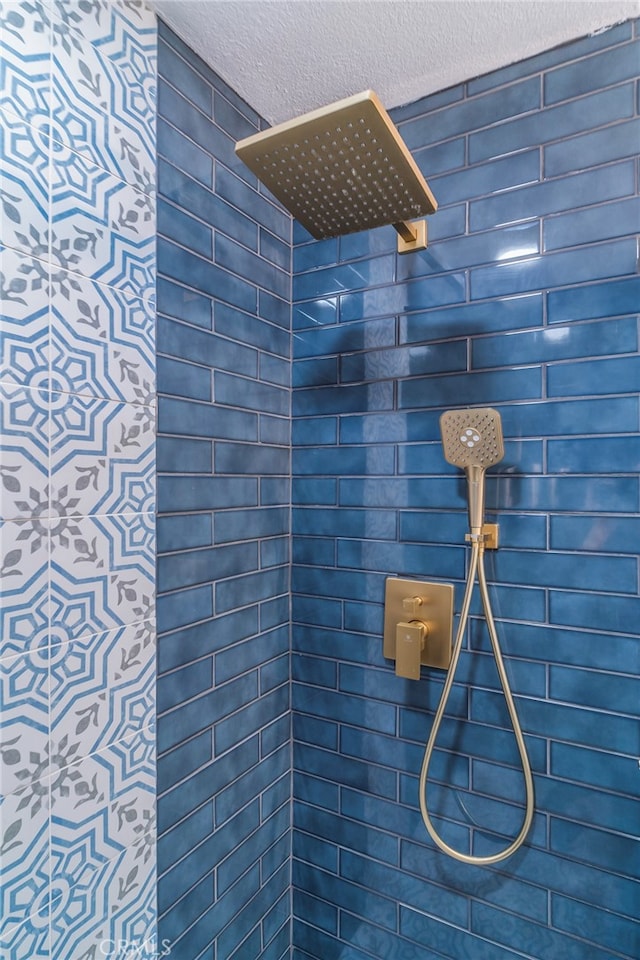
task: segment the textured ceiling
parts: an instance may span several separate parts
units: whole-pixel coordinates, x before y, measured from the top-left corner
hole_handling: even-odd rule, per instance
[[[165,21],[208,63],[270,123],[277,123],[371,87],[376,91],[387,108],[407,103],[426,95],[640,14],[640,0],[156,0],[154,6]]]

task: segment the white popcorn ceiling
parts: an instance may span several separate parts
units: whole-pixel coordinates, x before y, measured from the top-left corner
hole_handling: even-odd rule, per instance
[[[640,15],[640,0],[155,0],[153,6],[166,23],[270,124],[281,122],[371,87],[389,109],[526,58],[570,40],[598,32],[614,24]]]

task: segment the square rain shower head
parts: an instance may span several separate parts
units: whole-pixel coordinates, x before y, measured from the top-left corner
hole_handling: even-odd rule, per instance
[[[393,224],[402,236],[407,232],[400,227],[412,227],[406,221],[435,212],[437,204],[421,172],[376,94],[368,90],[254,135],[237,143],[235,152],[315,239],[322,239]]]

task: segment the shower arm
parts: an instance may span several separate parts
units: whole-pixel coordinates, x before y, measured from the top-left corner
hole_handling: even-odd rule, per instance
[[[404,221],[394,222],[392,225],[398,234],[397,247],[398,253],[402,254],[422,249],[426,249],[427,245],[427,219],[416,221]]]

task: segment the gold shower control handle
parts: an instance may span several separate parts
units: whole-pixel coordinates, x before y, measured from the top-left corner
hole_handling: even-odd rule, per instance
[[[420,678],[421,655],[425,645],[425,640],[428,633],[428,626],[420,621],[415,620],[410,622],[401,622],[396,625],[396,675],[416,680]]]
[[[405,597],[402,602],[403,611],[413,618],[417,617],[423,602],[422,598],[419,596],[413,596],[409,597]]]
[[[384,640],[383,652],[385,657],[396,661],[396,674],[413,679],[419,679],[421,664],[447,670],[451,657],[453,615],[453,585],[447,584],[391,578],[386,579],[385,598]]]

